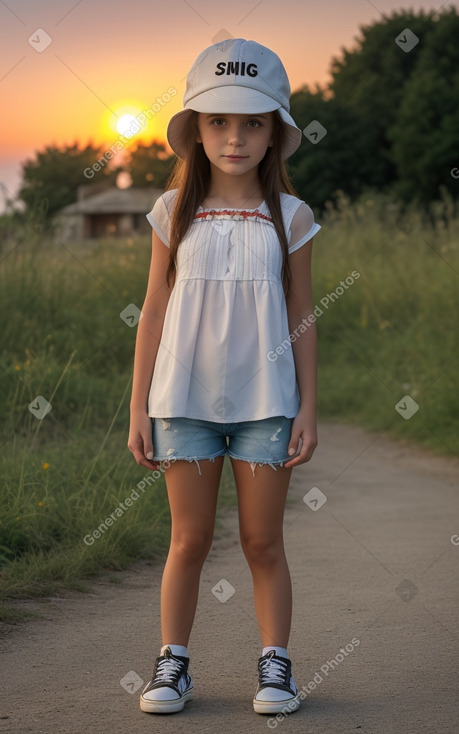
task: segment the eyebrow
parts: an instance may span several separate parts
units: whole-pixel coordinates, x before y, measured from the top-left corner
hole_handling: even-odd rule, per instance
[[[207,115],[206,119],[210,118],[211,117],[223,117],[228,114],[231,114],[229,113],[215,113]],[[249,118],[255,117],[259,117],[263,119],[267,119],[265,115],[254,113],[252,114],[247,114],[246,117],[251,117]]]

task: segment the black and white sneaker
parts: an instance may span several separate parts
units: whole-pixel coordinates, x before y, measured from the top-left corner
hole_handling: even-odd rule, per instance
[[[156,660],[152,678],[143,690],[140,696],[140,707],[142,711],[153,713],[170,713],[177,712],[183,709],[186,701],[192,699],[194,690],[192,679],[188,672],[189,657],[173,655],[169,646],[161,649],[162,654]]]
[[[290,659],[278,656],[273,649],[258,659],[258,673],[259,679],[256,693],[253,702],[255,713],[287,713],[297,710],[300,704],[300,699],[297,688],[291,673],[291,663]]]

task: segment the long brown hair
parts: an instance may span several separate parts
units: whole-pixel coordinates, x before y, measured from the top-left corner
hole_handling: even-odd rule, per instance
[[[185,159],[177,158],[174,168],[166,184],[166,190],[178,189],[171,218],[169,263],[166,275],[168,287],[175,282],[177,252],[179,245],[186,235],[192,223],[198,208],[207,196],[210,182],[210,164],[202,145],[196,142],[196,138],[199,134],[198,123],[198,113],[193,111],[190,116],[187,145],[188,153]],[[283,260],[281,275],[285,297],[289,295],[291,275],[288,259],[288,243],[283,221],[279,192],[283,192],[299,197],[291,183],[281,156],[281,151],[285,133],[284,126],[276,111],[273,116],[273,145],[269,147],[258,168],[260,182],[264,198],[269,210],[281,245]]]

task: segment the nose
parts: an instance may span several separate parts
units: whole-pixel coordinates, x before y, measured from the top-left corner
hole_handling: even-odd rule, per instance
[[[228,131],[228,143],[232,145],[238,146],[244,144],[245,141],[243,132],[243,128],[241,124],[237,123],[233,123]]]

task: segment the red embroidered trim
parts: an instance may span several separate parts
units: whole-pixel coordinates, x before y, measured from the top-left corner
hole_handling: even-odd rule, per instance
[[[255,216],[266,220],[271,222],[273,221],[271,217],[262,213],[257,210],[253,211],[239,210],[205,210],[200,212],[195,215],[195,219],[202,218],[206,219],[208,215],[235,214],[242,216],[244,220],[249,217],[253,217]]]

